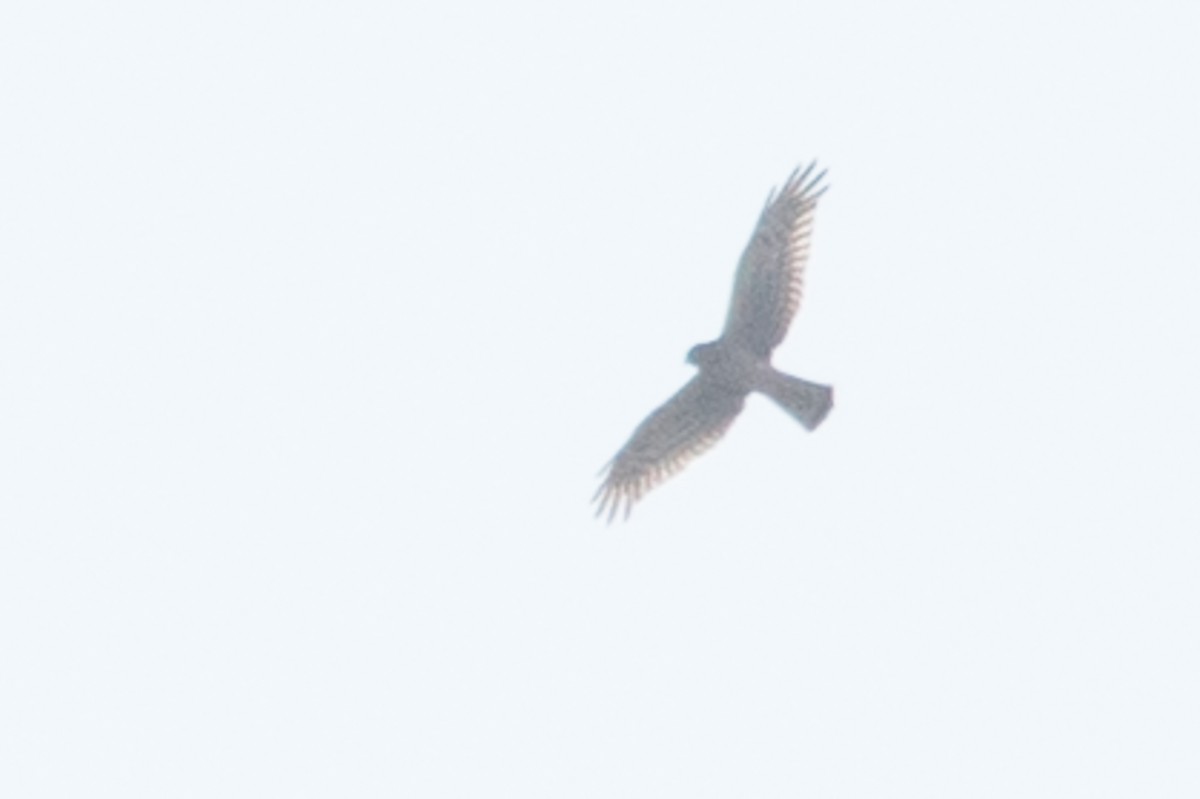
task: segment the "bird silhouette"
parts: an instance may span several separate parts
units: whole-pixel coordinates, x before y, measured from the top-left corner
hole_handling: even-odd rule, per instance
[[[637,428],[615,457],[602,470],[605,478],[593,498],[598,518],[607,511],[609,523],[622,511],[627,519],[634,504],[652,489],[718,442],[743,408],[746,396],[754,390],[768,396],[810,431],[821,423],[832,407],[832,388],[780,372],[771,365],[771,353],[782,341],[799,306],[817,201],[828,187],[820,185],[825,172],[814,175],[815,162],[792,173],[779,191],[772,190],[738,265],[730,306],[721,336],[713,341],[696,345],[689,352],[686,360],[700,371],[664,404],[652,412]]]

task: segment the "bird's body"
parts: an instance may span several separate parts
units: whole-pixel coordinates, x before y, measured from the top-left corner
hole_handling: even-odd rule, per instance
[[[753,390],[754,385],[761,381],[765,372],[770,368],[768,360],[759,358],[744,348],[719,339],[715,341],[697,345],[689,352],[687,361],[698,367],[705,376],[714,382],[731,387]]]
[[[808,179],[815,165],[793,173],[778,194],[771,193],[739,264],[725,329],[717,340],[692,347],[687,359],[700,373],[638,426],[627,443],[608,465],[606,477],[596,495],[598,516],[607,511],[610,522],[623,505],[625,517],[644,494],[719,440],[744,406],[746,396],[753,390],[766,394],[810,430],[817,428],[832,406],[832,388],[781,373],[770,364],[771,353],[782,340],[799,305],[816,201],[825,189],[816,189],[825,172]]]

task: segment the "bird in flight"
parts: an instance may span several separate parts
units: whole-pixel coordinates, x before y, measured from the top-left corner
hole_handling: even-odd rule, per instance
[[[672,475],[719,440],[743,408],[746,396],[753,390],[765,394],[811,431],[817,427],[832,408],[832,388],[782,373],[770,364],[771,352],[781,343],[800,302],[816,204],[828,186],[821,186],[824,170],[814,176],[815,162],[802,170],[797,168],[778,191],[772,190],[738,266],[730,305],[722,335],[714,341],[693,346],[686,358],[700,372],[637,427],[628,441],[602,471],[606,475],[592,501],[598,502],[597,517],[607,512],[609,523],[623,510],[625,519],[644,494]]]

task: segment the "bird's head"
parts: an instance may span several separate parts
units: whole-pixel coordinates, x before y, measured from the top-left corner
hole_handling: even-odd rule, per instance
[[[689,351],[686,358],[686,362],[695,366],[700,367],[712,362],[715,354],[716,341],[694,345]]]

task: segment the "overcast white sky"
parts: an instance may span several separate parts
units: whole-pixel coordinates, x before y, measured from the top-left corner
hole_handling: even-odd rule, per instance
[[[688,797],[1194,797],[1200,794],[1200,92],[1200,7],[1191,2],[883,3],[417,3],[12,3],[0,15],[0,795],[14,797]],[[649,496],[626,525],[602,526],[590,516],[596,473],[644,415],[688,379],[687,348],[719,333],[736,261],[769,188],[812,157],[831,170],[817,219],[805,304],[775,364],[836,388],[836,409],[813,435],[757,397],[718,447]]]

